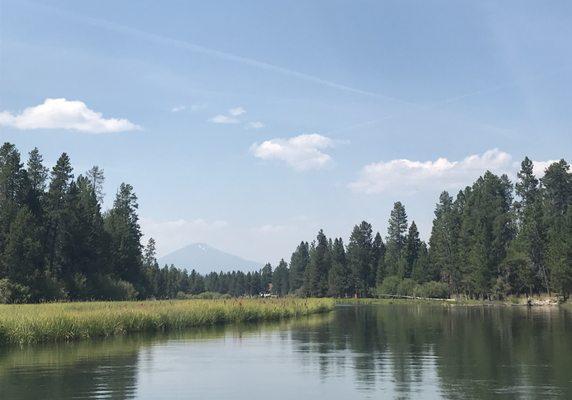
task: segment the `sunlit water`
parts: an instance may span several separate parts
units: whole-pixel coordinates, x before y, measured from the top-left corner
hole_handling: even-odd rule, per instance
[[[167,335],[141,336],[71,344],[0,349],[0,399],[79,399],[83,398],[142,399],[306,399],[412,398],[419,399],[457,398],[461,399],[482,398],[525,399],[572,398],[572,312],[562,308],[537,309],[492,307],[453,307],[405,305],[339,306],[333,313],[280,323],[221,327]]]

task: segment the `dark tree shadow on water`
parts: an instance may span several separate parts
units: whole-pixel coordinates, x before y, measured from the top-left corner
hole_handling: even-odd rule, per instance
[[[320,372],[324,380],[333,374],[353,374],[356,388],[364,392],[375,392],[390,388],[393,395],[402,398],[442,397],[456,399],[469,399],[572,398],[572,313],[562,308],[488,307],[460,307],[398,304],[394,305],[348,306],[339,307],[330,321],[312,329],[293,331],[292,338],[298,345],[303,363],[318,356]]]

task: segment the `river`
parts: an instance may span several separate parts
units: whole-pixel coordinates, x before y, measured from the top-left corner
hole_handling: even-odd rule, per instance
[[[0,400],[33,399],[294,399],[371,399],[386,398],[441,399],[523,399],[572,398],[572,312],[564,308],[484,307],[450,307],[426,305],[397,304],[393,305],[339,305],[332,313],[276,323],[225,326],[160,335],[139,335],[88,342],[66,344],[0,348]]]

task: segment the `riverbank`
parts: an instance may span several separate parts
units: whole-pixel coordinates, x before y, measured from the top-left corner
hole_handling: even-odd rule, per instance
[[[331,299],[289,299],[282,299],[193,300],[152,301],[130,302],[91,302],[9,305],[0,305],[0,344],[21,344],[70,341],[102,337],[118,336],[136,332],[160,332],[227,323],[242,322],[268,321],[326,312],[333,309],[335,302]]]
[[[537,296],[529,299],[525,297],[510,297],[503,301],[497,300],[454,299],[422,298],[415,298],[411,297],[405,298],[384,298],[336,299],[336,304],[427,304],[451,306],[525,306],[542,307],[563,306],[572,309],[572,303],[569,301],[565,303],[559,303],[558,299],[545,296]]]

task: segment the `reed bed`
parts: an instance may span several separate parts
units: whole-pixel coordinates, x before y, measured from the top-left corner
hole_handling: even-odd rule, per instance
[[[62,303],[15,305],[0,305],[0,344],[21,344],[74,341],[76,340],[123,335],[135,332],[160,332],[227,323],[242,322],[267,321],[326,312],[333,309],[334,301],[330,299],[242,299],[220,300],[183,300],[124,302],[96,302]]]

